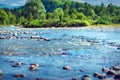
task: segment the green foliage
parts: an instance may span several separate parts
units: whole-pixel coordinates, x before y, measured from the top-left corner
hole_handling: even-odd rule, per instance
[[[23,13],[21,13],[24,17],[29,19],[30,21],[32,15],[33,19],[41,19],[41,14],[45,14],[46,12],[46,11],[42,2],[40,1],[42,0],[28,0],[25,5],[26,6],[23,6],[22,10],[21,8],[22,12]]]
[[[28,27],[62,27],[67,26],[72,27],[72,26],[76,27],[81,26],[87,26],[97,24],[105,24],[107,25],[116,23],[114,24],[120,24],[120,7],[118,6],[116,6],[110,3],[108,6],[106,6],[102,3],[101,2],[101,6],[93,6],[87,3],[83,3],[75,2],[72,0],[27,0],[26,4],[23,6],[17,9],[10,10],[8,9],[0,9],[0,25],[22,25]]]
[[[74,21],[69,21],[67,24],[67,26],[72,27],[72,26],[75,27],[85,26],[89,26],[90,24],[88,21],[84,20],[72,20]]]
[[[6,12],[2,9],[0,9],[0,23],[1,25],[5,25],[8,24],[8,16]]]

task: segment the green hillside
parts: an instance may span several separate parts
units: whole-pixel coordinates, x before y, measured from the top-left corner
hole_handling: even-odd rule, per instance
[[[82,3],[76,2],[69,0],[28,0],[25,5],[17,9],[12,10],[8,9],[0,9],[0,25],[21,25],[25,27],[74,27],[85,26],[101,24],[107,25],[114,24],[119,24],[120,22],[120,7],[118,6],[112,5],[114,4],[109,4],[108,6],[104,6],[103,2],[101,5],[102,6],[94,6],[87,3]]]

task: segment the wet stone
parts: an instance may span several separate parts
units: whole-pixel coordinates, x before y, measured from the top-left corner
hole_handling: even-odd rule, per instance
[[[98,77],[98,79],[105,79],[106,77],[106,75],[104,74],[99,74]]]
[[[109,70],[106,74],[109,76],[113,76],[117,73],[113,70]]]
[[[0,69],[0,77],[2,77],[2,71]]]
[[[114,79],[116,80],[120,80],[120,73],[119,75],[115,75]]]
[[[92,80],[90,77],[90,75],[84,75],[82,78],[82,80]]]
[[[71,70],[71,67],[69,66],[64,66],[63,69],[66,70]]]
[[[104,71],[105,73],[109,71],[110,70],[106,67],[103,67],[102,69],[103,73]]]
[[[113,66],[112,69],[116,71],[120,71],[120,66]]]
[[[14,77],[23,78],[26,76],[23,74],[17,74],[15,75],[14,76]]]
[[[97,78],[99,75],[99,74],[100,73],[96,72],[92,75]]]
[[[37,68],[41,65],[37,64],[31,63],[33,64],[30,64],[29,70],[35,71],[33,70],[39,69]]]

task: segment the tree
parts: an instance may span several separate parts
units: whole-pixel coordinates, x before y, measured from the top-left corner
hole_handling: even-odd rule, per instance
[[[2,9],[0,9],[0,24],[4,25],[8,24],[8,16],[6,12]]]
[[[41,0],[28,0],[22,10],[22,13],[24,17],[29,19],[32,13],[33,19],[41,19],[40,16],[41,14],[45,14],[46,12],[44,5],[42,4]]]
[[[88,19],[86,17],[83,13],[78,13],[77,15],[77,19],[84,20]]]
[[[55,15],[59,18],[56,18],[62,20],[64,15],[63,9],[61,8],[57,8],[54,12],[54,16]]]

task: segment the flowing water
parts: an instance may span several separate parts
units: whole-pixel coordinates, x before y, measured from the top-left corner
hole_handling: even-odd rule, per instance
[[[82,76],[86,74],[90,74],[93,80],[99,80],[92,76],[94,72],[98,71],[96,72],[102,73],[101,69],[102,69],[103,66],[110,67],[116,65],[120,65],[120,28],[91,28],[40,28],[42,29],[36,28],[37,29],[32,28],[28,29],[24,28],[6,27],[1,27],[0,30],[1,33],[0,36],[4,37],[5,36],[10,36],[10,38],[8,39],[0,39],[0,70],[2,70],[3,74],[3,80],[34,80],[38,77],[39,78],[43,78],[47,80],[71,80],[71,78],[76,77],[80,80]],[[30,63],[35,63],[40,64],[40,67],[35,71],[30,71],[29,69]],[[12,67],[9,61],[21,62],[25,63],[22,66],[18,67]],[[49,41],[45,41],[42,39],[33,39],[29,38],[32,36],[38,36],[42,38],[48,38],[51,40]],[[14,78],[13,75],[16,74],[25,74],[26,78]],[[68,70],[63,70],[62,67],[64,66],[67,65],[71,66],[71,70],[67,71]],[[18,33],[14,36],[11,36],[14,34],[12,33]],[[82,72],[79,70],[81,69],[85,70]],[[9,32],[12,32],[9,34],[5,34]],[[60,53],[66,53],[66,55],[62,54]]]

